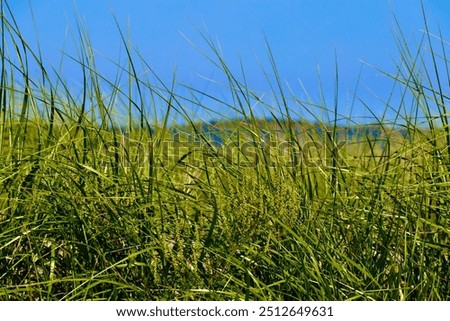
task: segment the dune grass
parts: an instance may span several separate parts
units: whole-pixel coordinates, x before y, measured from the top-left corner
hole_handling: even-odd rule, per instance
[[[210,112],[198,97],[210,94],[190,87],[191,96],[178,94],[176,82],[166,83],[153,74],[151,80],[136,73],[137,64],[151,68],[138,52],[133,52],[123,35],[123,46],[128,58],[125,64],[116,64],[117,78],[109,79],[98,72],[88,35],[80,23],[77,30],[78,55],[63,57],[77,63],[83,78],[82,93],[75,95],[57,69],[45,66],[39,49],[29,47],[6,4],[2,0],[0,102],[0,300],[450,300],[449,236],[450,232],[450,150],[448,62],[445,41],[432,39],[425,19],[425,34],[416,49],[411,47],[400,32],[397,37],[401,59],[396,74],[384,73],[393,80],[393,92],[400,93],[401,100],[385,100],[385,113],[374,113],[370,123],[356,123],[350,115],[338,115],[338,96],[333,107],[298,100],[282,85],[270,47],[268,53],[274,100],[272,105],[262,100],[246,84],[245,76],[230,70],[217,45],[205,34],[204,45],[212,54],[205,57],[225,74],[232,102],[209,96],[213,101],[236,114],[237,118],[218,117],[218,122],[205,122],[189,115],[190,105]],[[297,110],[322,109],[330,116],[328,120],[305,121],[298,117]],[[253,114],[253,103],[262,105],[271,119],[261,119]],[[36,75],[30,66],[37,66],[40,75]]]

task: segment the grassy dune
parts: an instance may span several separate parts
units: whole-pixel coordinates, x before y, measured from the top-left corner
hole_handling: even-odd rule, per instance
[[[51,76],[55,70],[45,65],[38,49],[29,47],[4,4],[1,24],[2,32],[0,94],[0,300],[450,300],[449,236],[450,232],[450,149],[448,63],[445,52],[448,43],[431,39],[426,32],[418,48],[412,48],[399,36],[400,61],[398,74],[386,74],[403,97],[400,101],[386,101],[385,106],[395,117],[374,116],[370,123],[356,124],[349,115],[338,115],[337,104],[331,108],[291,97],[280,84],[274,59],[268,51],[274,78],[274,105],[261,101],[239,76],[230,70],[213,41],[204,34],[205,46],[213,53],[208,58],[227,76],[232,104],[214,96],[215,101],[239,115],[237,119],[219,118],[215,123],[191,118],[187,111],[193,102],[200,109],[209,110],[200,101],[180,95],[173,84],[139,78],[134,65],[148,65],[143,58],[123,43],[130,59],[118,67],[118,78],[108,80],[97,71],[89,39],[80,24],[79,30],[78,56],[66,58],[78,63],[85,82],[80,96],[73,93],[63,79]],[[331,121],[306,121],[297,117],[293,106],[311,110],[317,108],[328,111]],[[258,101],[272,117],[268,120],[255,117],[250,106]],[[39,76],[32,72],[30,65],[38,66]],[[155,108],[165,111],[157,118]]]

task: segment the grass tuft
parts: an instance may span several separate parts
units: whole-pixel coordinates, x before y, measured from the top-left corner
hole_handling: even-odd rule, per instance
[[[73,93],[57,69],[45,65],[39,48],[31,48],[21,34],[6,1],[1,1],[0,153],[0,300],[450,300],[449,240],[450,232],[450,144],[447,42],[431,34],[426,18],[424,35],[416,48],[412,48],[398,27],[397,39],[400,59],[396,73],[382,72],[394,82],[383,112],[376,111],[355,95],[354,99],[366,107],[373,117],[367,123],[357,123],[351,116],[338,114],[339,69],[336,61],[334,106],[297,99],[282,83],[273,54],[267,46],[270,67],[265,72],[274,98],[270,104],[248,87],[243,68],[236,74],[227,64],[218,45],[206,34],[201,34],[209,54],[202,52],[207,60],[224,73],[232,102],[189,87],[189,95],[179,94],[175,73],[170,84],[160,79],[117,26],[126,54],[125,63],[113,63],[118,75],[112,80],[99,73],[88,34],[80,22],[76,31],[77,55],[62,54],[61,65],[67,60],[78,65],[84,82],[80,96]],[[190,116],[191,106],[217,116],[217,121],[206,121]],[[324,111],[327,120],[298,118],[299,108],[312,116],[314,110]],[[222,107],[223,115],[202,103],[202,96]],[[136,69],[139,64],[149,68],[152,80],[140,76]],[[257,103],[270,118],[258,118],[252,110]],[[227,118],[228,110],[238,117]]]

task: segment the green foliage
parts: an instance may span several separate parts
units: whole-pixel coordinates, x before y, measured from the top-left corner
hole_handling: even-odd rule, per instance
[[[175,81],[167,86],[155,75],[156,84],[137,75],[133,65],[146,62],[123,41],[129,60],[119,70],[117,79],[110,81],[97,72],[89,40],[83,28],[79,26],[79,57],[69,57],[78,63],[84,78],[84,88],[80,99],[76,99],[62,78],[52,78],[39,53],[28,46],[8,10],[6,3],[2,1],[2,36],[0,88],[0,263],[0,300],[450,300],[449,236],[450,232],[450,140],[447,105],[450,96],[444,79],[449,79],[444,40],[439,42],[443,52],[434,51],[436,47],[427,30],[422,42],[414,55],[400,32],[398,37],[401,56],[397,75],[387,74],[405,98],[396,105],[386,101],[386,110],[395,110],[395,120],[374,117],[373,124],[354,124],[349,116],[338,115],[335,107],[331,110],[287,96],[278,75],[274,58],[268,50],[275,81],[272,87],[275,100],[273,105],[263,102],[229,68],[212,40],[204,34],[205,45],[213,52],[207,59],[226,74],[233,104],[212,97],[215,101],[238,114],[236,119],[223,118],[212,124],[189,117],[187,104],[195,102],[198,108],[209,110],[196,99],[182,96],[175,91]],[[329,122],[318,120],[315,124],[297,120],[291,103],[307,110],[320,107],[331,115]],[[252,102],[263,104],[272,120],[258,119],[252,112]],[[152,98],[152,105],[165,110],[162,116],[145,104],[144,94]],[[31,62],[39,67],[41,75],[33,78],[28,67]],[[120,85],[121,75],[126,75],[129,90]],[[348,120],[349,126],[338,125],[337,118]],[[192,88],[192,95],[208,95]],[[174,123],[172,119],[183,119],[183,124]],[[423,62],[432,59],[431,67]],[[125,105],[125,113],[118,112]]]

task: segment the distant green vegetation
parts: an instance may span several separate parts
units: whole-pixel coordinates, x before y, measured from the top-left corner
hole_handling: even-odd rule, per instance
[[[186,109],[196,100],[180,96],[171,84],[139,78],[133,66],[147,63],[123,41],[129,59],[124,66],[119,66],[117,79],[107,79],[97,72],[91,46],[83,27],[79,26],[79,54],[69,59],[77,61],[85,84],[80,95],[74,95],[63,79],[50,76],[52,70],[43,63],[39,50],[28,47],[3,0],[0,92],[0,300],[450,300],[450,294],[450,148],[448,62],[445,50],[449,43],[431,40],[427,28],[419,48],[411,48],[399,32],[399,73],[390,76],[404,100],[386,102],[386,110],[395,111],[394,120],[375,113],[371,123],[357,124],[348,116],[338,115],[336,105],[329,112],[330,120],[307,121],[296,118],[291,103],[306,109],[327,108],[289,96],[280,83],[274,59],[268,49],[274,80],[274,105],[263,103],[227,65],[213,41],[204,34],[205,44],[213,54],[209,59],[227,75],[232,103],[212,97],[238,114],[237,120],[218,116],[216,123],[191,118]],[[271,116],[270,120],[255,117],[250,106],[259,101]],[[161,118],[146,103],[144,97],[152,97],[152,106],[164,111]],[[37,66],[41,74],[34,77],[29,65]],[[197,109],[208,109],[198,101]],[[121,87],[124,76],[129,83]]]

